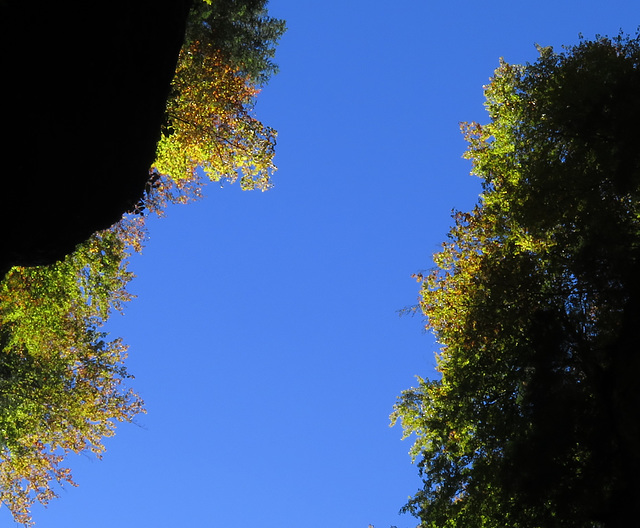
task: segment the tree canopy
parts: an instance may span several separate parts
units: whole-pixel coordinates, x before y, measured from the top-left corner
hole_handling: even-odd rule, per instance
[[[195,2],[189,18],[184,46],[180,54],[167,107],[166,124],[159,143],[154,170],[176,182],[198,182],[200,170],[211,181],[235,181],[239,175],[242,189],[269,189],[274,166],[276,131],[263,124],[253,116],[252,111],[259,88],[278,70],[273,60],[276,45],[286,28],[284,21],[268,17],[266,9],[266,0],[210,0]]]
[[[273,74],[278,73],[278,67],[273,61],[277,44],[286,29],[285,21],[269,17],[267,10],[267,0],[206,0],[194,4],[187,28],[186,41],[189,43],[202,42],[218,51],[225,62],[245,76],[254,84],[259,86],[265,84]]]
[[[0,284],[0,487],[0,500],[10,508],[16,520],[26,524],[30,523],[29,508],[36,499],[45,504],[55,495],[51,485],[53,481],[73,483],[70,471],[60,465],[68,453],[89,450],[99,456],[104,450],[103,438],[112,436],[116,421],[131,421],[142,409],[142,400],[125,385],[129,375],[124,365],[126,346],[119,340],[110,340],[100,329],[113,309],[119,310],[129,298],[125,288],[132,275],[123,263],[125,245],[113,230],[95,235],[64,260],[51,266],[27,268],[14,267]]]
[[[441,347],[436,356],[440,379],[419,379],[418,386],[404,392],[395,406],[391,422],[401,421],[405,437],[413,436],[412,458],[417,461],[424,485],[404,508],[420,518],[423,527],[623,527],[634,511],[640,457],[638,407],[640,396],[634,376],[640,365],[635,343],[640,325],[640,293],[638,269],[640,254],[640,156],[635,129],[640,113],[640,39],[621,36],[613,39],[601,37],[555,52],[550,48],[539,48],[540,58],[532,64],[516,66],[501,62],[485,92],[489,124],[463,124],[474,174],[484,180],[480,201],[471,212],[454,214],[455,223],[430,273],[415,277],[422,283],[420,306]]]
[[[269,189],[273,166],[276,132],[258,121],[251,112],[259,89],[277,69],[272,61],[276,43],[284,31],[284,22],[267,17],[265,0],[216,0],[212,3],[197,2],[192,11],[186,39],[180,54],[166,110],[166,124],[159,142],[144,199],[127,215],[109,229],[96,233],[62,261],[50,266],[12,268],[0,283],[0,501],[10,509],[16,521],[31,525],[30,507],[37,501],[45,504],[55,496],[55,484],[74,483],[69,468],[63,466],[68,453],[90,451],[99,456],[104,450],[103,439],[114,434],[116,421],[132,421],[143,409],[142,399],[127,386],[126,347],[120,339],[112,339],[100,329],[111,314],[131,298],[125,288],[134,275],[126,269],[129,252],[141,250],[146,234],[145,219],[151,212],[162,215],[168,203],[186,202],[201,195],[201,174],[215,181],[235,181],[239,176],[243,189]]]
[[[173,84],[174,93],[167,106],[167,124],[158,143],[157,157],[153,169],[175,181],[186,180],[196,182],[199,178],[198,171],[202,171],[212,181],[235,181],[240,174],[242,189],[269,189],[271,175],[275,167],[273,163],[275,152],[276,132],[251,116],[251,109],[257,90],[249,81],[223,60],[222,55],[211,44],[197,43],[189,44],[181,52]]]

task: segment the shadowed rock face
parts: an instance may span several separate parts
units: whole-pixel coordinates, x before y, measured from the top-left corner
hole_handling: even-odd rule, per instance
[[[154,158],[170,84],[183,38],[190,0],[113,0],[98,2],[71,0],[0,0],[0,101],[2,105],[0,220],[0,273],[4,274],[12,265],[42,265],[61,259],[95,231],[109,227],[140,199]]]

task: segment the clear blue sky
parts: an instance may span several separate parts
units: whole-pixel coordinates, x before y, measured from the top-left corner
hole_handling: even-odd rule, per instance
[[[281,71],[259,97],[258,117],[279,131],[276,188],[266,193],[243,193],[235,186],[208,185],[204,201],[170,209],[166,218],[150,223],[151,238],[143,254],[132,259],[131,268],[138,276],[130,288],[138,297],[108,327],[130,345],[129,369],[137,376],[132,385],[144,397],[149,411],[134,425],[121,425],[101,462],[89,456],[72,457],[71,463],[79,488],[66,487],[46,510],[37,506],[34,517],[39,528],[304,528],[409,528],[417,521],[397,511],[420,484],[399,428],[388,428],[388,416],[398,393],[414,384],[414,375],[433,376],[433,339],[422,331],[420,317],[398,317],[398,309],[417,303],[418,285],[409,275],[430,266],[430,258],[446,235],[452,208],[469,209],[477,199],[480,183],[470,175],[457,122],[485,119],[482,90],[502,56],[515,64],[536,59],[535,43],[556,46],[575,43],[581,31],[586,37],[634,30],[640,23],[640,5],[635,0],[446,2],[358,0],[270,0],[271,15],[286,19],[289,29],[278,48]],[[0,525],[13,525],[6,508],[1,508]]]

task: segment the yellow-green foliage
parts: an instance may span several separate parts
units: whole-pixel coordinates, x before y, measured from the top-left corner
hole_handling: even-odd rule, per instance
[[[31,525],[30,508],[36,500],[45,504],[55,496],[54,482],[74,484],[69,469],[62,465],[67,454],[90,450],[98,456],[104,451],[103,438],[113,435],[116,421],[131,421],[143,409],[141,399],[123,383],[130,376],[125,369],[126,348],[119,339],[109,341],[100,328],[113,310],[118,310],[130,297],[125,288],[132,275],[126,269],[127,250],[140,251],[145,235],[145,211],[162,214],[168,202],[185,202],[200,196],[200,174],[213,181],[240,181],[243,189],[269,189],[277,133],[257,120],[251,113],[258,91],[256,85],[276,70],[271,60],[276,41],[284,31],[284,22],[267,18],[263,0],[254,5],[247,22],[213,33],[195,9],[189,27],[210,40],[190,40],[181,51],[166,111],[166,126],[157,147],[157,158],[151,169],[146,195],[133,212],[109,229],[95,234],[62,261],[50,266],[27,268],[13,267],[0,283],[0,501],[9,508],[17,522]],[[229,9],[246,12],[240,1],[219,5],[217,13]],[[233,11],[221,18],[223,24],[238,23]],[[232,66],[233,58],[247,70],[241,75],[238,65]],[[221,52],[220,47],[233,49],[234,56]],[[256,59],[249,63],[237,57]]]
[[[222,60],[218,52],[209,45],[196,42],[182,50],[173,82],[173,94],[167,104],[167,116],[169,123],[163,133],[157,149],[157,158],[153,167],[158,173],[168,175],[173,181],[198,179],[196,172],[199,167],[211,181],[225,180],[233,182],[240,176],[242,188],[267,190],[270,186],[270,177],[275,168],[273,161],[275,152],[276,132],[253,117],[251,111],[257,91],[247,78],[242,77]]]
[[[103,438],[113,435],[116,421],[131,421],[142,409],[141,399],[123,384],[128,375],[124,366],[126,348],[119,340],[109,341],[99,329],[113,309],[118,309],[129,297],[124,288],[131,276],[123,264],[125,246],[114,231],[106,231],[95,235],[64,260],[54,265],[28,268],[14,267],[0,284],[0,500],[10,508],[17,522],[30,523],[29,508],[35,500],[45,503],[55,496],[52,486],[53,482],[73,484],[69,470],[61,465],[67,453],[89,450],[99,456],[104,449]]]
[[[635,131],[639,109],[640,37],[584,41],[560,53],[541,47],[538,61],[520,68],[501,62],[485,92],[490,123],[463,125],[473,172],[484,180],[479,204],[470,213],[459,213],[428,274],[416,276],[421,283],[420,307],[442,348],[436,355],[440,379],[420,379],[417,387],[405,391],[395,405],[392,422],[401,421],[405,436],[415,440],[410,454],[418,464],[424,485],[404,508],[420,518],[422,528],[581,527],[624,526],[635,513],[639,461],[637,432],[639,393],[633,373],[638,370],[637,336],[640,313],[640,289],[637,272],[640,255],[640,165]]]

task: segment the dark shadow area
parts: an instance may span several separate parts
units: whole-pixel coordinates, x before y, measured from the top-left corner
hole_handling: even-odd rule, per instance
[[[142,197],[164,118],[165,106],[179,51],[183,42],[186,22],[191,0],[118,0],[96,4],[72,0],[59,2],[12,0],[0,0],[0,47],[2,70],[1,88],[3,135],[2,189],[0,211],[2,238],[0,245],[0,277],[13,265],[28,266],[50,264],[62,258],[93,233],[111,226]]]

